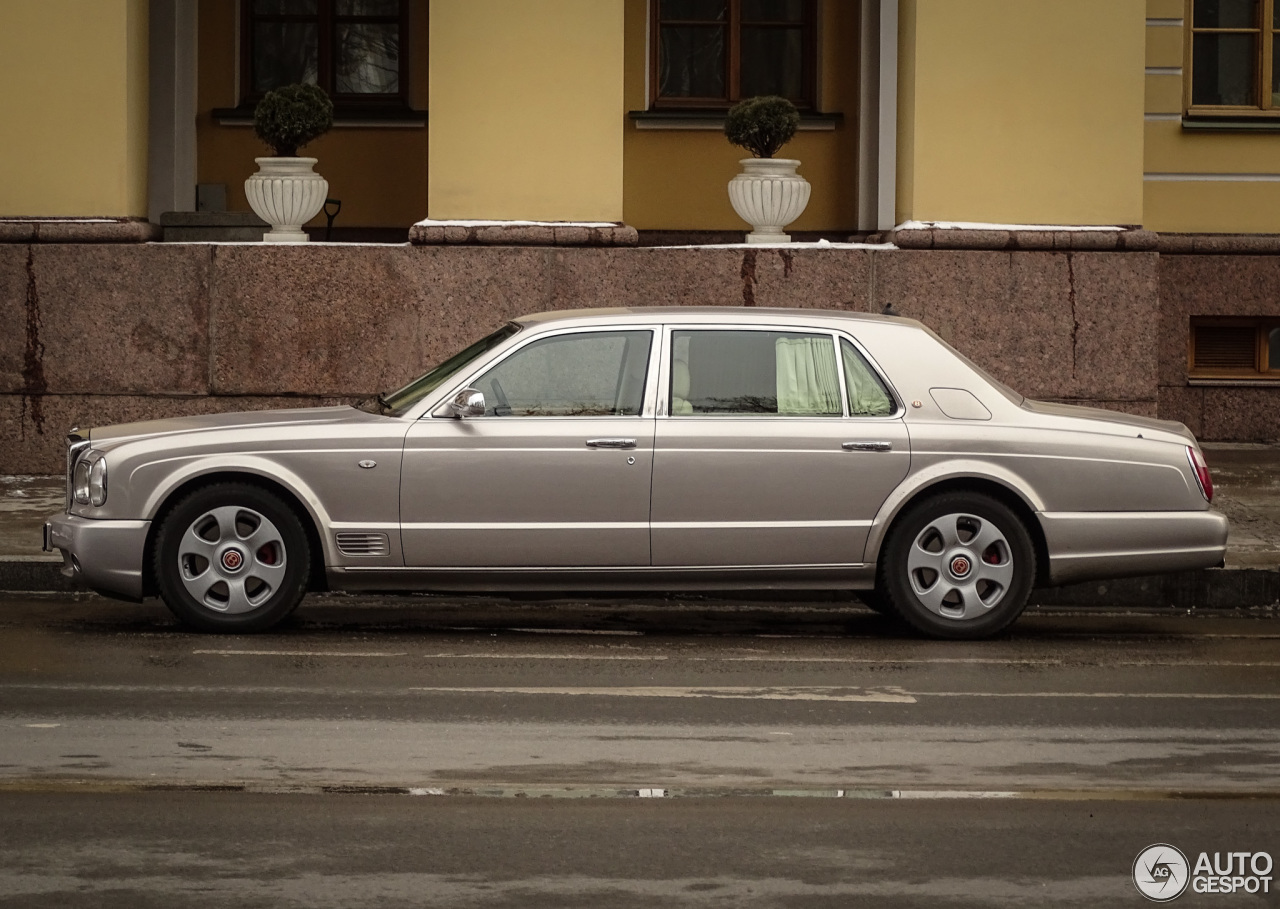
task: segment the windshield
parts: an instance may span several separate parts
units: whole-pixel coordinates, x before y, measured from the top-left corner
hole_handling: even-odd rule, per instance
[[[378,403],[382,412],[394,416],[401,416],[428,394],[456,373],[518,332],[521,328],[514,323],[509,323],[497,331],[473,344],[398,390],[378,397]]]

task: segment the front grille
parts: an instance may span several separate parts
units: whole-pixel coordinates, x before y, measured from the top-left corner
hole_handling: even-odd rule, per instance
[[[67,436],[66,473],[66,510],[69,514],[74,503],[74,471],[77,460],[90,446],[90,440],[80,435],[77,429],[72,429]]]
[[[389,543],[387,534],[374,532],[338,532],[335,536],[340,553],[351,556],[387,556],[389,552]]]

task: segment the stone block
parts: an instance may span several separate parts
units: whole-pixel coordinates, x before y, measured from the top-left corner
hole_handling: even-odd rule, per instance
[[[385,387],[394,387],[521,315],[554,309],[599,305],[588,300],[567,306],[555,304],[551,294],[551,258],[559,254],[586,255],[593,253],[585,250],[564,251],[522,247],[484,247],[469,246],[417,247],[405,250],[408,263],[406,279],[415,295],[412,304],[420,319],[418,330],[422,353],[411,369]]]
[[[17,330],[22,376],[14,383],[7,368],[0,375],[0,392],[41,389],[53,394],[84,393],[146,394],[202,393],[208,390],[207,286],[210,254],[208,247],[110,244],[61,244],[6,248],[0,263],[8,287],[3,312]],[[29,264],[24,251],[31,249]],[[31,348],[35,359],[25,356]]]
[[[28,348],[39,341],[40,315],[38,306],[31,308],[28,265],[34,255],[33,247],[21,244],[0,244],[0,325],[5,327],[0,333],[0,393],[40,388],[44,382],[40,368],[32,369],[42,358],[38,356],[38,348],[33,348],[28,357]]]
[[[1028,230],[1024,231],[1014,231],[1010,233],[1010,246],[1022,250],[1051,250],[1054,246],[1054,234],[1047,231],[1039,231]]]
[[[1152,341],[1159,323],[1158,276],[1158,255],[1150,253],[1074,253],[1069,256],[1068,286],[1074,291],[1073,307],[1074,325],[1071,385],[1075,394],[1083,398],[1123,400],[1138,399],[1153,400],[1157,399],[1158,353]]]
[[[441,225],[434,225],[414,224],[409,230],[409,239],[411,243],[424,245],[439,244],[445,242],[445,227]]]
[[[344,394],[367,395],[397,387],[414,374],[423,362],[423,290],[410,261],[415,252],[439,247],[309,245],[277,245],[216,246],[210,292],[210,327],[213,367],[212,392],[216,394]]]
[[[1203,388],[1204,398],[1203,435],[1209,441],[1223,440],[1267,442],[1280,441],[1280,398],[1275,389],[1255,387],[1210,387]]]
[[[998,250],[1007,248],[1010,243],[1010,232],[1003,230],[964,229],[960,230],[933,230],[932,248],[937,249]]]
[[[876,307],[889,303],[901,314],[920,319],[993,374],[1027,396],[1098,400],[1155,400],[1155,355],[1147,338],[1156,318],[1156,256],[1148,254],[1127,255],[1076,253],[956,251],[876,252]]]
[[[889,232],[885,239],[901,249],[928,249],[933,247],[933,231],[920,229],[904,229]]]
[[[56,218],[31,218],[27,219],[6,219],[0,222],[0,244],[15,243],[143,243],[161,239],[161,227],[139,218],[70,219]]]
[[[1161,385],[1158,390],[1158,418],[1182,422],[1199,438],[1204,436],[1205,389],[1201,387],[1179,386],[1169,386]]]

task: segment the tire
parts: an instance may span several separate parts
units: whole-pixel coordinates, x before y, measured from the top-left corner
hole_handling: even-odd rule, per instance
[[[860,590],[853,591],[863,605],[875,612],[885,616],[896,617],[897,613],[882,590],[878,589]]]
[[[154,543],[153,558],[157,587],[166,605],[183,624],[198,631],[221,633],[251,633],[271,628],[290,614],[304,597],[309,576],[311,555],[305,531],[297,514],[278,495],[245,483],[220,483],[194,491],[179,501],[163,519]]]
[[[1004,504],[983,494],[958,492],[938,495],[914,504],[896,520],[885,543],[877,571],[877,589],[885,592],[895,611],[914,628],[928,636],[951,639],[978,639],[996,635],[1015,621],[1026,606],[1036,573],[1036,554],[1030,535],[1020,518]]]

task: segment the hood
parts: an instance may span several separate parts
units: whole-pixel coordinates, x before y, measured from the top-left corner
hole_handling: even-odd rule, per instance
[[[371,415],[349,406],[322,407],[223,413],[179,417],[98,427],[90,430],[89,437],[93,443],[120,442],[138,438],[241,428],[259,428],[288,425],[309,425],[377,421],[389,418]]]
[[[1179,422],[1139,416],[1105,409],[1025,399],[1022,406],[1027,411],[1048,416],[1104,423],[1114,427],[1115,431],[1130,430],[1135,434],[1142,433],[1148,437],[1155,432],[1170,435],[1195,446],[1195,437],[1185,425]]]

